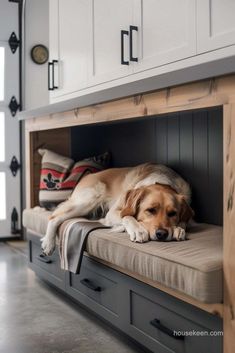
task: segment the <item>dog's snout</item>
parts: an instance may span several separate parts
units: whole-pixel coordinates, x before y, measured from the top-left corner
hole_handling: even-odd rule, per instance
[[[156,232],[156,236],[157,240],[161,241],[165,241],[167,239],[168,235],[168,231],[165,229],[158,229]]]

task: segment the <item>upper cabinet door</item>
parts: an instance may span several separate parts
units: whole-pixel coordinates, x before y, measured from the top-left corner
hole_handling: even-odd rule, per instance
[[[140,0],[93,0],[93,19],[93,36],[94,62],[92,75],[94,84],[109,81],[121,77],[126,76],[133,72],[133,67],[130,62],[129,53],[129,28],[133,21],[133,15],[136,4],[140,4]]]
[[[196,5],[195,0],[142,0],[142,14],[138,26],[139,47],[138,50],[139,53],[138,58],[139,64],[135,67],[137,71],[141,71],[170,63],[185,58],[196,55],[196,13],[195,15]]]
[[[53,97],[59,97],[82,89],[88,86],[88,81],[89,73],[92,68],[92,0],[59,0],[58,13],[58,25],[57,29],[58,37],[57,43],[58,47],[58,57],[53,56],[52,61],[53,65],[50,69],[53,82],[53,75],[54,77],[54,90],[52,90]],[[55,38],[52,42],[52,47],[57,45]]]
[[[51,102],[56,95],[56,90],[53,89],[52,74],[54,73],[52,69],[53,61],[54,60],[59,60],[59,0],[50,0],[49,3],[49,51],[48,72],[48,89],[50,93],[50,100]],[[57,83],[54,82],[55,87],[56,86],[58,82],[58,76],[57,79]]]
[[[235,44],[235,0],[197,0],[197,41],[198,53],[209,51]]]
[[[60,94],[64,94],[73,92],[86,87],[88,84],[88,74],[91,69],[92,59],[92,0],[59,0],[59,58],[60,80],[59,86]]]

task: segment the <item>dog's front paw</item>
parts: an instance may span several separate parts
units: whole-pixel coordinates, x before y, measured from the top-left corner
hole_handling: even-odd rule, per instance
[[[135,242],[141,243],[148,242],[149,240],[149,235],[148,231],[143,227],[141,226],[136,228],[132,234],[132,236],[130,233],[130,239]]]
[[[53,252],[55,250],[56,244],[55,240],[49,238],[49,237],[46,236],[41,239],[41,246],[42,250],[45,255],[50,256]]]
[[[130,238],[131,241],[136,242],[143,243],[149,241],[149,234],[147,230],[131,216],[125,216],[122,220],[123,225],[128,234],[129,234]]]
[[[186,233],[185,229],[184,229],[180,227],[174,227],[173,232],[173,239],[175,239],[177,241],[182,241],[186,239]]]
[[[125,232],[125,227],[122,225],[116,225],[112,227],[110,231],[110,232],[115,233],[121,233]]]

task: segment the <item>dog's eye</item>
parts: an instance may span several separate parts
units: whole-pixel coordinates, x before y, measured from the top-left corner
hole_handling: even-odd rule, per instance
[[[175,211],[172,211],[168,212],[167,216],[168,214],[168,217],[173,217],[177,215],[177,212]]]
[[[148,208],[146,211],[151,214],[156,214],[157,212],[156,208]]]

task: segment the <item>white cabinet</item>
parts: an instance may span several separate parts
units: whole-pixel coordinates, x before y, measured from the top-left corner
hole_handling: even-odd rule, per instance
[[[51,16],[50,33],[50,55],[49,72],[51,91],[51,98],[57,97],[80,90],[88,86],[89,74],[91,72],[92,64],[92,0],[50,0],[50,12]],[[54,77],[54,85],[53,82],[53,75]]]
[[[196,55],[196,0],[116,0],[94,0],[94,63],[93,80],[94,84],[112,80],[132,73],[149,69],[195,55]],[[126,31],[124,34],[123,53],[124,59],[127,65],[121,64],[121,56],[122,48],[121,37],[122,29]]]
[[[53,83],[53,77],[55,73],[55,71],[53,65],[55,64],[55,60],[58,61],[59,59],[59,0],[50,0],[49,3],[49,52],[48,73],[48,89],[50,93],[50,102],[56,95],[57,88],[56,90],[53,86],[57,87],[58,83],[58,77],[56,77],[57,82],[55,84],[55,77]],[[58,70],[57,73],[58,75]]]
[[[216,49],[221,48],[235,44],[235,0],[197,0],[197,43],[198,53],[202,53],[207,51],[211,51]]]
[[[195,0],[142,0],[142,10],[141,21],[138,25],[139,29],[139,60],[138,65],[135,66],[135,71],[141,71],[163,65],[195,55],[196,55],[196,29]]]
[[[203,78],[200,70],[202,65],[222,60],[234,55],[235,45],[235,0],[108,0],[50,0],[50,52],[49,73],[50,103],[96,92],[131,83],[136,86],[138,81],[152,77],[159,79],[164,75],[172,76],[174,72],[184,76],[183,71],[194,67],[195,76],[191,79],[199,79]],[[161,82],[167,82],[164,76]],[[180,83],[184,82],[184,78],[181,79]],[[140,93],[142,87],[138,87]],[[198,65],[198,74],[196,71]]]
[[[94,50],[93,57],[94,60],[93,65],[92,79],[94,84],[105,82],[128,75],[133,72],[133,68],[129,60],[129,26],[134,22],[134,12],[137,5],[138,8],[141,0],[93,0],[93,46]]]

